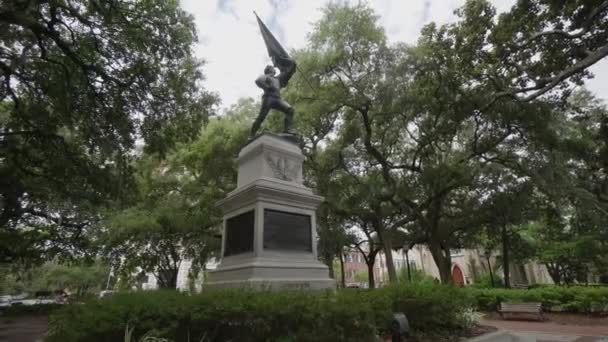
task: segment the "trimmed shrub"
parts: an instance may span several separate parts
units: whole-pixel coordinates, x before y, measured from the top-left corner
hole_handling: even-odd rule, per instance
[[[543,309],[549,311],[556,307],[560,308],[564,311],[578,313],[608,313],[608,288],[600,287],[569,287],[548,286],[529,289],[479,289],[469,288],[467,290],[474,299],[476,305],[479,310],[488,311],[497,311],[501,302],[539,302],[543,304]]]
[[[407,317],[411,327],[415,332],[443,334],[448,334],[463,330],[469,327],[470,323],[467,314],[473,306],[472,298],[462,289],[453,286],[439,285],[423,285],[419,286],[395,286],[381,289],[377,295],[386,295],[391,303],[393,312],[403,312]]]
[[[126,325],[134,328],[133,336],[141,336],[149,332],[154,336],[169,338],[174,341],[200,340],[205,337],[204,341],[275,341],[279,340],[322,341],[371,340],[376,333],[373,307],[358,304],[353,296],[335,296],[330,293],[229,291],[210,291],[200,295],[191,296],[177,292],[151,291],[117,295],[102,301],[95,301],[80,305],[75,305],[60,311],[51,317],[51,332],[48,341],[121,341]],[[385,310],[384,319],[388,319],[389,310]]]
[[[127,324],[132,329],[136,341],[146,333],[176,341],[375,341],[376,336],[384,334],[394,311],[404,311],[415,334],[453,334],[469,325],[466,314],[471,308],[471,300],[464,290],[446,286],[432,285],[428,286],[397,286],[374,290],[356,289],[322,292],[289,291],[281,292],[259,292],[240,290],[209,290],[199,295],[189,295],[171,291],[153,291],[119,294],[107,299],[91,301],[83,305],[71,305],[62,309],[51,316],[49,341],[122,341]]]

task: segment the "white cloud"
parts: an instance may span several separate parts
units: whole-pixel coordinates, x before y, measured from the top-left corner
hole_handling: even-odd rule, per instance
[[[262,94],[253,81],[270,61],[253,14],[255,10],[287,49],[304,47],[307,41],[307,35],[312,29],[312,24],[321,17],[320,8],[328,1],[319,0],[182,0],[182,7],[195,16],[200,42],[196,49],[197,55],[207,61],[204,71],[207,78],[206,84],[207,88],[218,93],[222,100],[222,107],[227,107],[236,102],[238,98],[247,96],[256,97]],[[433,21],[441,24],[455,20],[454,10],[462,5],[465,0],[367,0],[377,13],[390,41],[395,42],[399,41],[412,44],[416,42],[421,28],[426,24]],[[608,103],[608,61],[604,60],[591,68],[597,77],[588,83],[588,87]],[[516,0],[491,0],[499,12],[508,10]]]

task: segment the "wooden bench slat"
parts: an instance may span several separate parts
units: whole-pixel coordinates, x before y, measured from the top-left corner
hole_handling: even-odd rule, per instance
[[[541,306],[516,306],[512,305],[506,306],[504,305],[500,308],[504,310],[509,309],[516,309],[514,310],[522,309],[526,309],[537,310],[541,309]]]
[[[538,316],[538,318],[542,320],[542,303],[534,302],[527,302],[523,303],[501,303],[498,311],[502,314],[532,314]]]

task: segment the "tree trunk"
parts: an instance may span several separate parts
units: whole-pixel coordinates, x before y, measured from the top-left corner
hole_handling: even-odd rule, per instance
[[[333,279],[335,279],[334,269],[334,265],[335,255],[329,254],[329,253],[325,255],[324,255],[323,259],[325,264],[328,266],[329,270],[329,277]]]
[[[368,286],[370,289],[374,289],[375,287],[374,267],[375,259],[370,262],[372,263],[367,263],[368,271]]]
[[[340,253],[340,261],[341,279],[341,284],[342,288],[345,288],[345,280],[344,263],[344,255],[341,251]]]
[[[384,238],[382,228],[376,226],[376,231],[378,235],[378,238],[383,248],[385,255],[386,265],[388,273],[390,283],[396,283],[398,280],[397,274],[396,272],[392,255],[392,241]]]
[[[510,288],[509,257],[509,244],[508,239],[507,228],[506,224],[502,224],[502,245],[503,253],[502,257],[504,277],[504,288]]]
[[[494,277],[493,275],[493,272],[490,260],[490,256],[486,256],[486,260],[487,260],[488,267],[491,283],[492,288],[496,287],[495,286]]]
[[[166,289],[176,289],[178,269],[176,268],[170,268],[172,269],[163,270],[158,272],[158,277],[157,279],[158,283],[157,283],[159,288]]]
[[[449,250],[442,248],[440,243],[431,241],[428,246],[432,256],[438,268],[442,284],[447,284],[452,283],[451,270],[451,256]]]
[[[405,251],[405,255],[407,271],[408,283],[412,284],[410,283],[412,282],[410,266],[409,255],[408,256],[409,249]]]
[[[374,270],[375,260],[378,254],[379,250],[380,249],[372,249],[369,253],[365,258],[365,260],[368,270],[368,287],[371,289],[375,288],[375,279]]]
[[[335,279],[334,269],[333,264],[330,266],[328,266],[329,272],[329,276],[331,279]]]
[[[561,285],[562,283],[562,273],[558,265],[553,263],[546,263],[545,265],[547,268],[549,274],[556,285]]]

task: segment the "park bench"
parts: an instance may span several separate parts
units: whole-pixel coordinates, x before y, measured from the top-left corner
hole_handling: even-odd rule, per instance
[[[533,317],[538,320],[543,320],[544,318],[542,312],[542,304],[537,302],[517,303],[504,303],[503,301],[500,305],[499,313],[503,319],[517,317],[525,316],[527,318]]]

